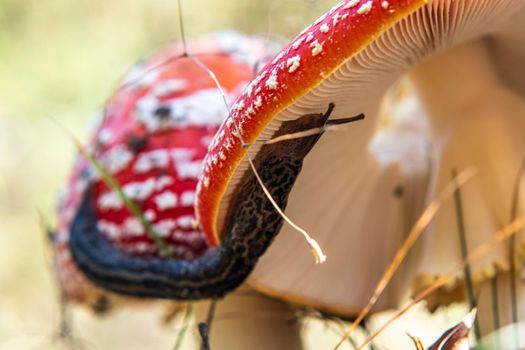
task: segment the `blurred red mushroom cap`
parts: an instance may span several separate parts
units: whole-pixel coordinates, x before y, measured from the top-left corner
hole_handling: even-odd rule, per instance
[[[119,184],[125,195],[138,205],[145,219],[151,223],[153,229],[172,251],[174,259],[192,259],[203,255],[210,245],[204,236],[194,225],[194,208],[195,190],[209,142],[228,112],[223,98],[232,101],[251,79],[257,66],[272,48],[262,39],[247,37],[235,32],[221,32],[190,41],[187,49],[215,74],[225,93],[224,97],[209,74],[187,57],[180,57],[183,51],[180,43],[174,44],[134,67],[125,77],[122,84],[106,105],[102,120],[91,137],[87,148]],[[87,186],[91,186],[99,228],[106,238],[124,251],[135,256],[164,258],[163,252],[146,231],[139,219],[130,212],[117,193],[106,184],[87,159],[79,155],[58,206],[58,233],[55,239],[55,266],[63,292],[68,299],[80,302],[94,303],[93,297],[104,293],[91,284],[75,267],[68,249],[69,228]]]

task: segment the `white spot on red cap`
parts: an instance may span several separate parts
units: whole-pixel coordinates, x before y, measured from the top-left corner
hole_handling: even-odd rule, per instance
[[[157,206],[158,209],[162,211],[165,210],[173,208],[177,206],[177,198],[176,194],[170,191],[166,191],[154,197],[154,201]]]
[[[255,83],[255,81],[253,81],[247,86],[246,91],[246,95],[249,96],[252,94],[254,85]]]
[[[371,1],[368,1],[359,7],[360,8],[356,11],[358,15],[368,14],[371,10],[373,5],[373,1],[369,0]]]
[[[153,94],[158,97],[164,97],[174,93],[183,91],[188,85],[186,81],[182,79],[168,79],[170,80],[165,80],[158,83],[153,89]]]
[[[174,181],[172,177],[165,175],[163,175],[157,179],[155,186],[155,191],[161,191],[168,186],[169,186],[174,183]]]
[[[311,54],[312,52],[312,56],[315,56],[322,52],[322,44],[321,44],[316,40],[310,44],[310,46],[312,49]]]
[[[111,174],[115,174],[126,168],[133,159],[133,154],[129,151],[125,145],[120,144],[111,148],[107,151],[101,156],[100,161],[104,168]]]
[[[238,110],[242,110],[245,106],[244,100],[239,100],[236,104],[235,108],[234,109]]]
[[[185,215],[177,218],[176,221],[177,226],[183,229],[190,229],[193,227],[194,217],[190,215]]]
[[[360,1],[361,0],[351,0],[342,8],[345,9],[349,9],[354,7],[358,5]]]
[[[159,149],[151,151],[140,154],[134,166],[134,171],[140,174],[148,172],[156,168],[167,168],[169,161],[169,155],[167,150],[163,149]]]
[[[165,219],[160,221],[153,225],[154,230],[158,235],[162,237],[166,237],[170,235],[171,231],[176,227],[176,223],[175,220],[171,219]]]
[[[130,217],[123,221],[123,230],[124,230],[126,234],[128,234],[132,236],[139,236],[144,234],[144,228],[142,224],[138,218],[134,217]]]
[[[314,35],[312,33],[308,33],[307,38],[306,36],[306,41],[307,43],[314,39]]]
[[[144,253],[150,250],[151,246],[145,242],[138,242],[138,243],[134,245],[134,250],[138,253]]]
[[[147,198],[151,196],[155,188],[156,182],[154,178],[150,178],[142,182],[132,182],[128,183],[123,186],[123,190],[126,195],[127,196],[132,199],[142,201],[146,200]]]
[[[228,128],[232,128],[231,127],[233,124],[233,119],[232,117],[228,117],[226,121],[226,125]]]
[[[385,0],[386,1],[382,1],[381,5],[383,9],[388,9],[389,5],[390,6],[389,2]]]
[[[332,21],[332,25],[335,26],[336,26],[338,22],[341,17],[341,15],[337,14],[336,13],[333,17]]]
[[[112,191],[108,191],[108,192],[103,193],[98,199],[97,203],[98,207],[101,211],[116,210],[120,209],[123,207],[123,203],[121,199],[116,192]]]
[[[293,42],[292,47],[295,51],[296,50],[298,49],[305,39],[305,37],[303,36],[301,36]]]
[[[144,218],[150,222],[154,221],[156,218],[156,214],[154,210],[150,209],[149,209],[144,212]]]
[[[257,85],[266,75],[267,74],[267,70],[262,71],[258,76],[257,76],[255,80]]]
[[[193,205],[195,201],[195,192],[193,191],[184,191],[180,196],[180,201],[181,206],[186,207],[188,207],[193,206]]]
[[[190,178],[191,179],[198,179],[202,169],[202,162],[199,160],[195,161],[181,162],[176,163],[176,168],[178,176],[181,180]]]
[[[106,145],[113,141],[113,134],[111,130],[107,129],[103,129],[99,132],[98,137],[98,143],[99,141],[102,145]]]
[[[209,147],[209,145],[211,141],[213,138],[211,135],[203,135],[200,140],[200,144],[205,147]]]
[[[266,79],[265,86],[272,90],[277,88],[278,86],[277,77],[277,73],[274,69],[267,80]]]
[[[325,23],[321,25],[320,28],[319,28],[322,33],[328,33],[329,31],[329,26]]]
[[[177,148],[171,150],[171,154],[173,158],[176,162],[181,161],[187,160],[191,158],[195,155],[195,150],[194,150],[190,148]]]
[[[115,240],[119,239],[122,233],[120,227],[114,223],[103,220],[98,220],[97,224],[97,228],[104,234],[109,238]]]
[[[254,107],[256,108],[260,108],[262,105],[262,98],[261,96],[257,96],[256,100],[254,102]]]
[[[176,98],[163,102],[161,106],[160,102],[152,95],[146,95],[138,101],[135,116],[150,132],[172,128],[184,128],[190,126],[218,126],[224,119],[226,111],[221,93],[217,88],[209,88],[200,90],[190,95]],[[165,108],[166,112],[161,115],[157,114],[160,106]]]
[[[232,146],[232,144],[230,140],[231,139],[227,139],[224,145],[227,150],[230,150]]]
[[[251,107],[247,108],[245,116],[249,117],[255,113],[255,111],[253,107],[254,106],[249,106]],[[236,128],[234,131],[234,135],[236,132],[236,136],[238,136],[238,133]],[[242,123],[246,121],[242,120],[240,126],[244,125],[244,123]]]
[[[300,61],[301,57],[299,55],[295,55],[287,60],[286,65],[288,68],[288,72],[291,73],[292,73],[297,70],[297,69],[300,65]]]

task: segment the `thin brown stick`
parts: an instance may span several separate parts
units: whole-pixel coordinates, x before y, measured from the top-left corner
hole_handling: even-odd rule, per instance
[[[365,118],[364,114],[360,114],[355,117],[349,118],[346,120],[344,125],[336,124],[326,124],[320,127],[313,128],[293,133],[285,134],[271,139],[267,141],[259,142],[265,145],[268,145],[292,140],[311,136],[315,135],[322,134],[327,131],[338,131],[346,129],[347,124],[356,121],[361,120]],[[258,144],[257,140],[254,144]]]
[[[303,235],[311,251],[315,258],[315,263],[324,263],[326,260],[326,256],[317,242],[317,241],[310,237],[310,235],[303,229],[292,221],[284,212],[278,205],[273,198],[260,177],[250,156],[247,153],[247,158],[251,168],[257,180],[263,191],[274,208],[285,221],[296,230]]]
[[[441,207],[445,200],[451,197],[457,189],[464,185],[469,180],[473,177],[476,171],[474,168],[468,168],[456,176],[439,194],[427,207],[416,222],[403,244],[396,253],[395,257],[382,276],[375,288],[373,294],[368,303],[361,312],[345,333],[343,338],[339,342],[333,349],[336,350],[340,348],[346,338],[350,336],[353,332],[369,313],[403,261],[412,247]]]

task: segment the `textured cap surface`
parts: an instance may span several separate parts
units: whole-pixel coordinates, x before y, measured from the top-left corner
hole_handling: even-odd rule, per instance
[[[187,57],[176,58],[182,51],[181,44],[174,44],[134,67],[125,77],[121,86],[107,104],[102,121],[91,137],[88,148],[118,183],[125,195],[136,203],[154,230],[172,250],[174,259],[193,259],[205,253],[209,246],[203,234],[194,227],[194,206],[195,190],[209,142],[227,113],[223,96],[208,73]],[[160,248],[148,234],[138,218],[130,212],[117,193],[110,188],[84,157],[79,157],[58,207],[59,227],[55,248],[57,272],[66,295],[71,299],[80,301],[95,288],[84,288],[88,283],[75,268],[68,250],[68,230],[86,187],[91,185],[99,229],[108,239],[124,251],[139,257],[165,257]],[[252,78],[256,64],[266,56],[273,46],[261,39],[247,37],[234,32],[222,32],[189,42],[188,51],[193,54],[215,74],[226,94],[225,98],[230,102]]]

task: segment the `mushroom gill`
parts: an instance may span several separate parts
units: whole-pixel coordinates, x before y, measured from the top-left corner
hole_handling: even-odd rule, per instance
[[[347,1],[340,3],[300,34],[267,65],[232,107],[232,117],[223,124],[209,150],[208,160],[222,152],[226,159],[217,165],[208,162],[199,188],[197,207],[201,227],[212,239],[220,240],[230,219],[230,203],[243,194],[237,186],[249,168],[246,153],[254,160],[260,156],[261,144],[271,138],[284,122],[297,120],[305,115],[324,112],[330,102],[336,105],[330,118],[340,118],[365,113],[365,121],[350,125],[346,130],[332,133],[322,138],[305,160],[303,169],[290,195],[287,214],[314,235],[329,257],[325,264],[316,267],[300,237],[286,226],[250,277],[250,284],[265,293],[297,303],[314,306],[340,315],[354,316],[367,302],[376,283],[428,199],[451,178],[451,171],[473,165],[478,168],[479,176],[462,190],[469,245],[474,248],[509,220],[512,186],[525,150],[520,134],[525,128],[520,118],[524,108],[520,85],[502,65],[517,58],[521,50],[508,48],[508,41],[516,39],[507,30],[517,21],[523,2],[509,0],[487,1],[449,0],[417,1]],[[406,72],[410,75],[422,105],[418,110],[429,117],[431,151],[408,156],[413,167],[404,166],[408,161],[382,163],[370,143],[378,129],[378,106],[389,87]],[[426,234],[420,254],[404,267],[398,282],[378,301],[377,310],[395,306],[417,279],[442,274],[461,259],[454,206],[452,202],[444,208]],[[507,249],[501,246],[471,268],[477,283],[496,273],[496,267],[506,268]],[[219,173],[220,168],[230,168],[229,174]]]

